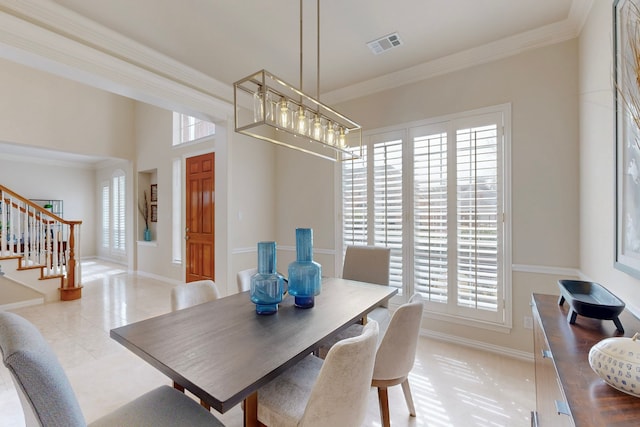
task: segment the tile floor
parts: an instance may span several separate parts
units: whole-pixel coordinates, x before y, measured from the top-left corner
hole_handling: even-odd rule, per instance
[[[170,311],[170,285],[156,280],[127,273],[121,266],[86,261],[83,265],[83,298],[77,301],[51,303],[12,310],[28,319],[38,327],[51,344],[66,371],[88,423],[150,389],[162,384],[171,384],[167,378],[119,344],[109,338],[109,329]],[[392,426],[466,427],[522,427],[530,425],[530,411],[535,407],[534,384],[534,368],[532,363],[422,337],[420,341],[415,366],[410,376],[410,381],[417,412],[417,418],[409,417],[400,387],[389,389]],[[0,364],[0,425],[7,427],[24,425],[20,404],[8,372],[4,366]],[[372,388],[365,426],[380,426],[376,392]],[[215,414],[229,427],[242,426],[241,410],[237,407],[224,414]]]

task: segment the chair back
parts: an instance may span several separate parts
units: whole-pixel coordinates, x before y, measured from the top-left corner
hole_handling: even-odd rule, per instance
[[[343,279],[353,280],[388,286],[390,273],[390,248],[385,247],[365,246],[348,246],[346,250],[342,275]],[[388,307],[388,301],[382,304],[382,306]]]
[[[379,329],[376,321],[370,321],[365,327],[361,335],[343,340],[331,347],[324,361],[306,406],[304,414],[299,424],[304,427],[341,426],[357,426],[362,425],[366,414]]]
[[[373,376],[373,380],[390,380],[402,378],[408,375],[412,368],[414,363],[423,310],[423,304],[421,296],[416,293],[411,298],[408,303],[403,304],[394,312],[388,327],[382,339],[377,351]]]
[[[257,273],[257,268],[252,268],[240,271],[236,275],[237,282],[238,292],[244,292],[250,290],[251,277]]]
[[[47,342],[36,327],[25,319],[13,313],[7,312],[0,312],[0,351],[2,355],[4,364],[10,372],[21,402],[27,426],[62,426],[66,427],[87,426],[75,395],[66,375],[57,358]]]
[[[214,300],[219,298],[220,294],[215,283],[211,280],[201,280],[179,285],[175,287],[171,290],[171,298],[172,310],[175,311]]]

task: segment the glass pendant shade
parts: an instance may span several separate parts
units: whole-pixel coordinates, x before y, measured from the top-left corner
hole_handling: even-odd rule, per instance
[[[289,264],[288,271],[288,292],[295,297],[295,306],[302,308],[310,308],[314,306],[315,302],[315,296],[321,293],[321,265],[313,260],[313,231],[309,228],[298,228],[296,231],[296,261]]]
[[[256,312],[259,314],[275,314],[278,310],[278,304],[282,302],[284,290],[284,278],[276,270],[277,261],[276,254],[276,242],[259,242],[257,246],[258,250],[258,264],[257,273],[251,277],[250,284],[250,296],[251,300],[256,306]]]
[[[302,92],[265,70],[262,70],[234,83],[235,127],[236,132],[335,161],[348,160],[362,157],[362,133],[359,125],[336,111]]]

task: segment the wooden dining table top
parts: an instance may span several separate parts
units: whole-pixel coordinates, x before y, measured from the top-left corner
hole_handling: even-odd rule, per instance
[[[323,280],[321,293],[315,297],[315,307],[308,309],[295,308],[293,296],[288,295],[279,306],[278,313],[271,315],[258,315],[247,291],[213,301],[112,329],[110,336],[222,414],[247,398],[265,384],[319,347],[322,341],[346,328],[397,293],[397,288],[334,278]]]

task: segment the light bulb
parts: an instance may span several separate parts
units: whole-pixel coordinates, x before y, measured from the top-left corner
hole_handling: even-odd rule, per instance
[[[338,140],[338,146],[341,148],[345,148],[346,146],[346,136],[345,129],[342,127],[340,127],[340,130]]]
[[[328,121],[327,127],[326,140],[327,144],[332,145],[334,144],[335,134],[334,126],[332,122]]]
[[[264,106],[262,89],[260,86],[253,96],[254,104],[254,122],[258,122],[263,120],[264,116]]]
[[[304,135],[306,134],[306,129],[307,123],[306,116],[304,108],[300,105],[297,116],[298,120],[297,131],[299,134]]]
[[[282,97],[279,102],[280,108],[280,125],[284,128],[288,127],[289,119],[289,112],[288,105],[287,101],[285,97]]]
[[[320,141],[322,137],[322,128],[321,121],[320,117],[316,114],[314,119],[313,130],[313,138],[316,140]]]

